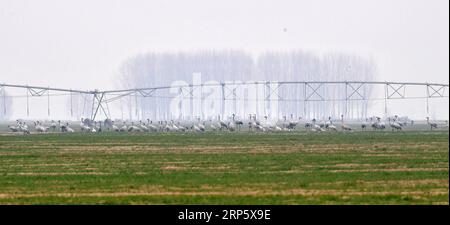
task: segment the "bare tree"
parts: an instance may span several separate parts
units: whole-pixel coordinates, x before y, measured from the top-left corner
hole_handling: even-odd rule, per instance
[[[153,53],[138,55],[128,59],[120,66],[116,87],[121,88],[130,88],[168,86],[173,82],[179,80],[192,84],[192,73],[199,72],[202,76],[202,82],[211,81],[236,81],[349,81],[358,80],[365,81],[374,80],[376,72],[376,67],[373,61],[358,56],[341,53],[326,54],[319,56],[311,52],[302,51],[278,52],[266,52],[254,59],[250,54],[243,51],[229,50],[218,51],[210,50],[193,52],[175,52]],[[280,101],[278,115],[268,115],[276,118],[282,115],[291,115],[318,118],[332,116],[337,118],[340,114],[345,114],[347,118],[361,118],[366,117],[367,109],[367,101],[362,100],[349,103],[335,101],[327,102],[312,101],[306,103],[302,101]],[[144,98],[137,96],[131,96],[118,103],[122,109],[126,111],[129,118],[148,118],[166,120],[172,120],[169,107],[172,94],[168,91],[158,91],[157,95],[150,98]],[[263,116],[268,114],[267,106],[252,108],[247,108],[253,105],[247,104],[250,99],[246,97],[244,92],[237,101],[225,101],[223,111],[226,116],[235,113],[237,117],[246,118],[249,113],[255,113]],[[298,100],[303,96],[304,86],[298,85],[291,88],[281,88],[278,94],[284,98]],[[345,92],[342,88],[330,86],[326,89],[319,89],[318,93],[328,99],[336,98],[345,99]],[[191,119],[204,116],[204,112],[198,112],[197,107],[191,103],[182,113],[184,119]],[[368,96],[371,92],[370,88],[364,86],[361,90]],[[261,92],[267,91],[263,85],[256,88]],[[197,98],[204,96],[193,96]]]

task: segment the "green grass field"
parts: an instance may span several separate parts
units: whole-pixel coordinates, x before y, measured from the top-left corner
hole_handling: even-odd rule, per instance
[[[314,134],[302,132],[292,133],[255,133],[221,134],[210,133],[200,134],[117,134],[113,133],[93,134],[51,134],[22,136],[0,135],[0,204],[449,204],[449,131],[435,132],[376,132],[324,133]]]

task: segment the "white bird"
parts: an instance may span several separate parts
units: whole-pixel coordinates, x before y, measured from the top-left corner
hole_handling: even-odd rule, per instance
[[[388,117],[389,123],[393,131],[394,129],[397,130],[402,130],[402,126],[396,122],[391,120],[390,116],[389,119]]]
[[[57,125],[55,121],[53,119],[51,122],[50,128],[51,128],[53,132],[56,130]]]
[[[235,119],[235,115],[233,112],[232,116],[232,120],[234,124],[237,128],[237,130],[241,131],[240,130],[241,125],[243,125],[243,121],[241,120],[237,120]]]
[[[28,127],[25,122],[21,123],[19,125],[20,132],[21,130],[23,133],[24,134],[30,134],[30,132],[28,128]]]
[[[210,121],[210,127],[212,131],[216,131],[218,128],[213,124],[211,120]]]
[[[141,132],[141,129],[133,124],[135,123],[133,122],[132,121],[131,126],[128,127],[128,132]]]
[[[181,129],[175,124],[174,124],[173,120],[172,120],[169,126],[170,126],[169,129],[169,130],[173,132],[177,132]]]
[[[69,125],[69,122],[68,124],[67,122],[66,127],[67,132],[72,133],[74,132],[74,128],[73,130]]]
[[[299,122],[299,120],[301,120],[301,117],[297,118],[300,119],[298,120],[297,121],[293,119],[293,114],[291,114],[291,119],[288,124],[287,127],[289,130],[294,130],[296,126]]]
[[[229,122],[227,126],[229,131],[234,132],[232,131],[236,131],[236,124],[233,122]]]
[[[316,124],[313,124],[313,126],[312,130],[315,131],[325,131],[323,128]]]
[[[179,130],[179,131],[184,132],[188,129],[187,128],[181,125],[179,121],[177,126]]]
[[[283,131],[283,129],[276,125],[272,125],[268,127],[270,131],[275,131],[275,132],[279,131]]]
[[[102,121],[97,121],[99,122],[95,121],[94,122],[94,127],[97,133],[98,132],[102,132]]]
[[[254,116],[250,115],[250,118],[253,118],[253,121],[250,121],[249,124],[249,129],[255,128],[258,131],[263,131],[263,132],[267,130],[261,125],[261,123],[257,120],[256,119],[256,114],[252,115]]]
[[[148,132],[149,130],[147,126],[144,126],[146,125],[141,122],[143,121],[138,121],[140,122],[139,127],[139,128],[145,132]]]
[[[198,118],[198,125],[197,125],[200,129],[205,130],[206,130],[206,128],[203,122],[202,124],[200,121],[200,118]]]
[[[65,123],[67,124],[65,125],[60,126],[60,128],[63,133],[67,132],[69,133],[73,133],[74,131],[70,126],[69,128],[69,123]]]
[[[166,124],[163,129],[164,131],[169,132],[175,132],[179,130],[178,127],[173,124],[172,125],[172,121],[170,124],[165,121],[165,125]]]
[[[85,120],[82,118],[81,117],[80,127],[81,131],[90,132],[90,128],[89,126],[85,124]]]
[[[80,124],[80,127],[81,131],[89,132],[90,131],[90,127],[87,126],[83,124]]]
[[[337,131],[337,129],[335,125],[331,124],[332,125],[328,125],[327,129],[333,131]]]
[[[148,127],[150,131],[154,132],[158,131],[158,128],[151,123],[153,122],[149,119],[147,119],[148,122],[147,127]]]
[[[282,131],[282,129],[276,125],[276,122],[275,124],[271,123],[268,121],[268,117],[266,115],[265,118],[265,126],[266,130],[271,131]]]
[[[254,126],[257,131],[260,131],[265,132],[266,130],[263,126],[255,124],[255,126]]]
[[[128,128],[126,124],[126,122],[123,122],[123,124],[120,128],[119,131],[121,132],[125,132],[129,129]]]
[[[228,127],[227,123],[226,123],[220,119],[220,114],[218,117],[219,122],[218,120],[218,126],[221,131],[224,129],[228,129]]]
[[[190,128],[193,130],[197,132],[204,132],[205,130],[196,125],[194,125]]]
[[[120,132],[120,128],[118,127],[114,124],[112,124],[112,129],[116,132]]]
[[[333,123],[331,119],[331,118],[330,116],[328,121],[327,121],[325,126],[327,130],[336,131],[337,131],[337,129],[335,125]]]
[[[311,131],[316,132],[325,131],[323,128],[316,124],[316,120],[315,118],[311,121],[313,122],[311,126]]]
[[[35,124],[35,130],[40,133],[45,132],[47,131],[46,127],[42,126],[39,121],[36,121]]]
[[[17,127],[12,125],[8,125],[8,128],[13,132],[18,132],[19,131],[19,127]]]
[[[372,126],[374,130],[381,130],[385,129],[385,124],[379,120],[381,119],[380,117],[376,117],[377,120],[374,122],[373,122],[371,126]]]

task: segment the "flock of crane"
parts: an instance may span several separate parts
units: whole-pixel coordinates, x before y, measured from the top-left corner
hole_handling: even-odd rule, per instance
[[[222,120],[219,115],[217,120],[213,120],[203,121],[199,119],[196,121],[158,121],[155,123],[149,119],[145,121],[131,121],[133,122],[122,121],[116,122],[110,119],[102,121],[94,121],[86,118],[82,118],[79,126],[79,131],[84,132],[95,133],[107,131],[122,132],[197,132],[199,133],[208,131],[225,132],[232,132],[241,131],[246,123],[249,132],[288,132],[296,130],[300,125],[302,118],[294,119],[292,114],[289,120],[284,115],[283,120],[274,122],[269,121],[266,115],[263,121],[258,120],[256,114],[251,114],[246,121],[236,119],[234,114],[226,121]],[[32,130],[38,133],[56,132],[71,133],[77,129],[71,127],[68,122],[52,121],[46,125],[40,121],[34,121],[34,127],[29,127],[25,121],[17,120],[15,125],[9,125],[8,128],[13,132],[21,132],[25,134],[30,134]],[[344,117],[342,114],[340,120],[337,125],[331,116],[326,120],[317,121],[316,119],[303,122],[306,131],[315,132],[326,132],[351,131],[358,128],[358,124],[350,126],[344,122]],[[380,130],[391,129],[394,131],[400,131],[406,126],[410,126],[414,125],[414,120],[401,120],[397,115],[393,117],[388,117],[386,122],[382,121],[380,117],[372,117],[359,124],[362,131],[372,128],[374,130]],[[431,130],[441,128],[448,128],[448,120],[443,124],[439,124],[435,122],[431,122],[427,116],[427,124]]]

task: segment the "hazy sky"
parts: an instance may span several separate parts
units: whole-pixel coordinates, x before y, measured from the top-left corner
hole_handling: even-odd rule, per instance
[[[114,88],[113,80],[120,64],[123,60],[136,54],[152,51],[203,49],[244,49],[256,53],[266,50],[281,49],[303,49],[321,52],[344,51],[374,58],[379,68],[379,80],[449,82],[449,0],[364,0],[264,1],[258,0],[244,1],[238,0],[216,1],[179,1],[157,0],[148,1],[80,0],[74,1],[52,0],[0,0],[0,82],[89,89],[94,88]]]
[[[53,0],[0,0],[0,83],[24,84],[83,89],[115,89],[115,80],[120,64],[129,57],[151,51],[165,51],[209,49],[244,49],[256,55],[266,50],[302,49],[317,52],[339,52],[352,53],[372,58],[378,65],[378,80],[383,81],[449,82],[449,0],[316,0],[312,1],[254,0],[225,0],[221,1],[205,0],[178,1],[162,0],[133,1],[105,0],[79,0],[75,1]],[[14,101],[15,116],[24,116],[24,99]],[[34,107],[45,107],[42,101],[36,101]],[[445,110],[444,116],[449,117],[447,106]],[[41,109],[41,114],[46,115],[47,110]],[[415,109],[407,109],[406,113]]]

